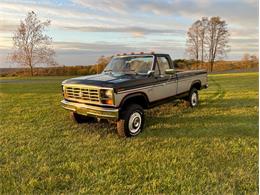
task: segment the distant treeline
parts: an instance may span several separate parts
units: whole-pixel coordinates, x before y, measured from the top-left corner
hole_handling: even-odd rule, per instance
[[[70,66],[48,67],[39,67],[34,69],[34,76],[66,76],[89,75],[96,74],[102,72],[107,63],[103,61],[99,64],[94,65],[78,66]],[[243,60],[239,61],[215,61],[215,67],[214,72],[230,71],[234,71],[239,70],[246,71],[254,69],[254,70],[258,70],[258,60]],[[182,59],[177,59],[172,62],[177,69],[183,70],[200,69],[204,69],[209,70],[210,65],[206,62],[202,63],[198,61]],[[19,76],[30,76],[30,70],[27,68],[2,68],[0,71],[0,77]]]
[[[258,70],[259,64],[258,59],[256,60],[251,60],[231,61],[216,61],[214,67],[214,71],[212,72],[218,72],[236,70],[241,70],[246,71],[251,70],[253,69]],[[177,69],[189,70],[194,69],[204,69],[208,71],[209,73],[210,67],[210,63],[208,62],[204,62],[192,60],[180,59],[178,59],[173,61],[174,65]]]
[[[82,65],[78,66],[67,66],[47,67],[35,67],[33,71],[33,75],[36,76],[61,76],[80,75],[90,75],[99,73],[103,71],[104,67],[104,65],[87,65],[85,66]],[[0,75],[1,77],[18,76],[30,76],[30,69],[28,68],[1,68],[0,71]]]

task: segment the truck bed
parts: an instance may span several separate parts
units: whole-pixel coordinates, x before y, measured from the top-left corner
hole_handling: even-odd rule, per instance
[[[177,83],[178,81],[177,88],[177,94],[180,94],[189,90],[192,85],[192,83],[199,81],[201,85],[201,87],[205,87],[207,83],[207,71],[205,70],[189,70],[187,71],[177,71],[176,75],[177,77]]]

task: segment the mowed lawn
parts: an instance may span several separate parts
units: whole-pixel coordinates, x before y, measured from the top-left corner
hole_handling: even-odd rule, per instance
[[[69,113],[61,108],[60,101],[62,99],[60,82],[66,78],[60,77],[45,77],[33,78],[28,80],[22,79],[1,80],[1,108],[0,113],[1,119],[0,142],[0,193],[68,193],[107,194],[115,193],[126,194],[132,193],[165,194],[173,193],[194,194],[252,193],[258,194],[258,73],[233,73],[235,74],[209,75],[209,89],[200,92],[200,107],[193,109],[189,108],[181,101],[172,102],[153,109],[146,112],[147,116],[144,132],[139,137],[128,139],[117,138],[114,125],[105,123],[83,124],[74,124],[69,117]]]

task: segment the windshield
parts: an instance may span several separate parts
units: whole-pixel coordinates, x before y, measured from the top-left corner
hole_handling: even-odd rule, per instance
[[[104,70],[104,72],[108,72],[126,74],[147,74],[148,71],[152,69],[151,68],[153,61],[153,56],[128,56],[124,57],[114,57]]]

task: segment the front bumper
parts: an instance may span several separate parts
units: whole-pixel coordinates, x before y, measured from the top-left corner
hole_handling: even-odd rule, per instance
[[[118,119],[119,113],[119,109],[114,108],[110,108],[94,106],[88,105],[81,103],[70,102],[66,100],[62,100],[61,103],[63,108],[77,113],[82,115],[98,117],[98,118],[117,119]]]

